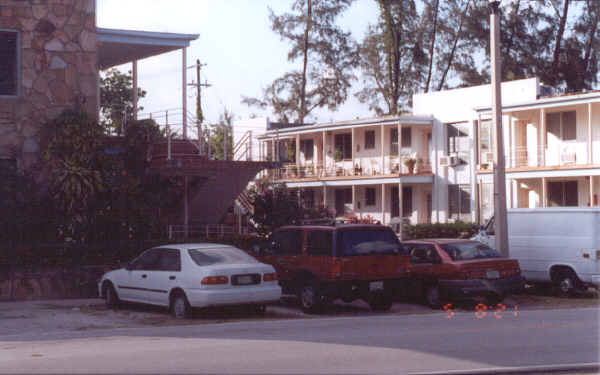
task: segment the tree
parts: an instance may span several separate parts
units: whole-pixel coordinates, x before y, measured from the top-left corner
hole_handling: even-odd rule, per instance
[[[101,123],[109,134],[114,134],[121,135],[123,132],[123,124],[128,121],[134,119],[133,94],[133,88],[131,72],[124,74],[116,69],[109,69],[104,76],[100,78],[100,109],[102,118]],[[138,98],[142,98],[146,96],[146,92],[138,87]],[[138,111],[143,110],[143,107],[138,107]]]
[[[227,160],[233,160],[233,126],[232,128],[234,114],[225,108],[219,119],[219,123],[210,125],[211,128],[209,141],[211,153],[211,158],[219,160],[225,160],[225,144],[224,140],[226,135]]]
[[[347,99],[347,92],[354,77],[352,70],[358,61],[354,45],[349,32],[345,32],[334,23],[335,19],[350,6],[353,0],[295,0],[292,5],[291,12],[276,16],[270,8],[270,17],[272,30],[280,35],[282,40],[290,41],[291,47],[287,57],[289,61],[302,60],[300,69],[291,71],[276,79],[264,90],[262,99],[244,97],[242,103],[263,108],[271,107],[281,121],[288,122],[290,118],[295,123],[302,124],[314,109],[325,107],[334,110]]]

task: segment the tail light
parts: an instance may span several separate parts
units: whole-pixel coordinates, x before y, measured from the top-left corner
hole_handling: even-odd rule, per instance
[[[466,280],[470,278],[470,273],[467,271],[461,271],[457,273],[457,278],[461,280]]]
[[[331,269],[331,276],[333,276],[335,278],[341,278],[342,272],[342,260],[340,259],[334,259],[333,263],[333,267]]]
[[[201,284],[204,285],[211,285],[228,284],[229,280],[227,276],[210,276],[202,279]]]
[[[263,282],[267,282],[276,281],[278,280],[277,274],[275,273],[267,273],[263,274]]]
[[[597,250],[596,253],[596,259],[599,260],[600,260],[600,250]]]

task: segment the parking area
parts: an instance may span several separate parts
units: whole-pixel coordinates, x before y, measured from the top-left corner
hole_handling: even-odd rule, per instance
[[[246,308],[232,307],[195,311],[190,319],[180,320],[173,318],[166,309],[140,305],[128,304],[116,309],[108,309],[101,299],[42,300],[38,301],[4,302],[0,303],[0,336],[28,333],[40,333],[62,331],[79,331],[114,328],[200,324],[213,324],[237,321],[334,317],[365,316],[379,314],[388,314],[401,315],[480,311],[483,305],[477,305],[481,302],[475,300],[449,305],[446,311],[433,310],[415,300],[396,301],[388,312],[372,312],[367,304],[361,301],[350,303],[336,301],[320,314],[316,315],[305,314],[300,310],[296,297],[285,297],[279,303],[268,306],[264,314],[254,312]],[[585,307],[600,307],[598,292],[590,290],[583,295],[567,298],[552,296],[551,291],[541,288],[528,288],[525,293],[507,297],[502,304],[508,313],[538,309],[563,309]],[[487,311],[497,311],[499,306],[487,306]]]

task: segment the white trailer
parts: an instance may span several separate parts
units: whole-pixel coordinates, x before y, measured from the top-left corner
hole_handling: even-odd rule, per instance
[[[582,208],[556,207],[554,208],[517,209],[508,210],[509,257],[518,260],[523,275],[528,282],[551,282],[557,286],[560,292],[567,294],[573,293],[587,286],[600,287],[600,208]],[[493,217],[474,238],[493,247],[494,243]]]

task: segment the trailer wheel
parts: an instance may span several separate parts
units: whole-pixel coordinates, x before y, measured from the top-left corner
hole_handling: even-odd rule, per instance
[[[564,269],[559,271],[558,271],[557,275],[553,278],[556,291],[558,295],[563,296],[574,296],[580,293],[582,289],[581,282],[575,273],[570,269]]]

